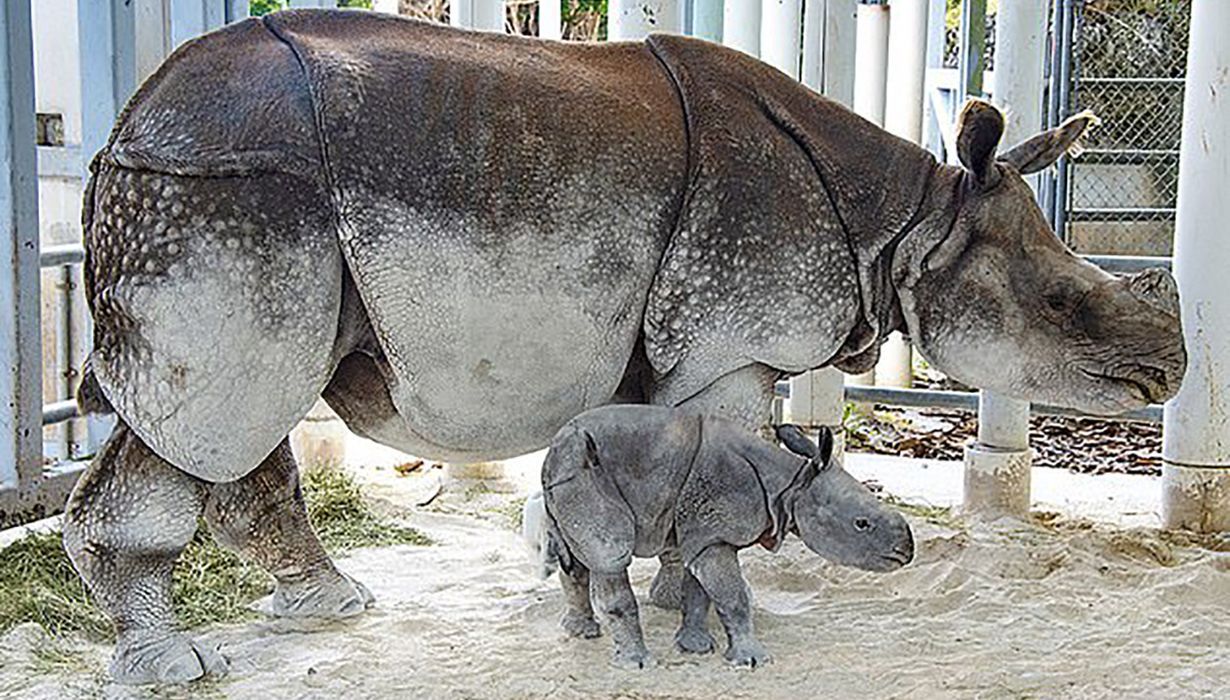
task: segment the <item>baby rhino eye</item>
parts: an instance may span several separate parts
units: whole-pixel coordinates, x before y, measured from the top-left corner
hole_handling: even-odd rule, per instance
[[[865,531],[870,529],[871,525],[870,521],[864,517],[859,517],[854,519],[853,523],[856,530],[861,531]]]

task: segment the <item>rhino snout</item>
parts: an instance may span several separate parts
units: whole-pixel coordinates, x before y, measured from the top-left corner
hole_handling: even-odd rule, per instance
[[[908,564],[914,559],[915,547],[912,531],[908,524],[903,520],[899,526],[900,533],[895,544],[886,552],[881,554],[881,559],[885,565],[885,570],[890,571],[900,568]]]

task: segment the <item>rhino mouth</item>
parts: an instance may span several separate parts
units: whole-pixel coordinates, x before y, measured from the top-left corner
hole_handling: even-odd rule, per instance
[[[1131,376],[1090,371],[1082,369],[1082,373],[1087,377],[1098,382],[1110,382],[1121,387],[1135,399],[1144,404],[1159,403],[1168,395],[1164,383],[1141,376]]]

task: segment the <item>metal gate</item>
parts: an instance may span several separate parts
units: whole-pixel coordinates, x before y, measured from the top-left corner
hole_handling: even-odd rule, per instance
[[[1177,193],[1179,150],[1191,0],[1058,0],[1055,5],[1048,123],[1053,125],[1082,110],[1092,110],[1103,122],[1086,136],[1079,158],[1064,158],[1053,178],[1049,206],[1056,232],[1078,252],[1096,255],[1167,256],[1171,254]]]

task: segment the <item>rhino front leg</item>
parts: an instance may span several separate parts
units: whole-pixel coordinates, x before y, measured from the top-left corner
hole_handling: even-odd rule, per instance
[[[219,542],[248,557],[274,576],[276,585],[271,601],[271,612],[278,617],[309,618],[346,618],[361,614],[374,600],[367,588],[339,571],[328,556],[310,524],[300,486],[298,469],[287,440],[283,441],[253,472],[236,481],[208,485],[208,496],[204,511],[206,519]]]
[[[572,572],[566,572],[561,569],[559,575],[565,598],[566,609],[561,621],[561,626],[570,636],[589,639],[600,636],[600,628],[594,616],[590,595],[590,572],[578,562],[574,562]]]
[[[690,571],[685,570],[683,575],[682,590],[683,599],[682,606],[682,620],[681,625],[675,636],[676,645],[682,651],[688,653],[706,654],[714,650],[715,642],[707,627],[707,621],[710,605],[710,600],[708,594]]]
[[[209,675],[225,675],[226,663],[216,650],[201,645],[175,630],[171,593],[172,570],[177,558],[195,534],[204,499],[204,484],[158,457],[120,421],[105,446],[76,485],[67,504],[63,522],[63,538],[66,551],[99,606],[115,622],[117,640],[109,672],[120,683],[182,683]]]
[[[698,392],[689,396],[681,395],[681,387],[693,384],[686,381],[686,374],[667,377],[660,386],[654,387],[652,394],[654,404],[678,406],[704,413],[722,415],[742,423],[749,429],[758,432],[767,439],[773,439],[772,426],[772,405],[774,386],[781,373],[765,365],[753,364],[718,377]],[[683,565],[678,551],[668,550],[659,557],[661,567],[651,584],[650,600],[656,607],[677,611],[682,604],[681,587],[683,580]]]
[[[755,667],[769,662],[771,657],[755,637],[752,624],[750,590],[742,575],[735,549],[728,545],[714,545],[705,549],[688,568],[701,584],[712,600],[727,634],[729,645],[725,658],[736,666]]]
[[[590,592],[610,632],[614,645],[613,665],[623,668],[640,669],[652,667],[654,662],[644,643],[637,603],[625,569],[615,574],[590,573]]]

